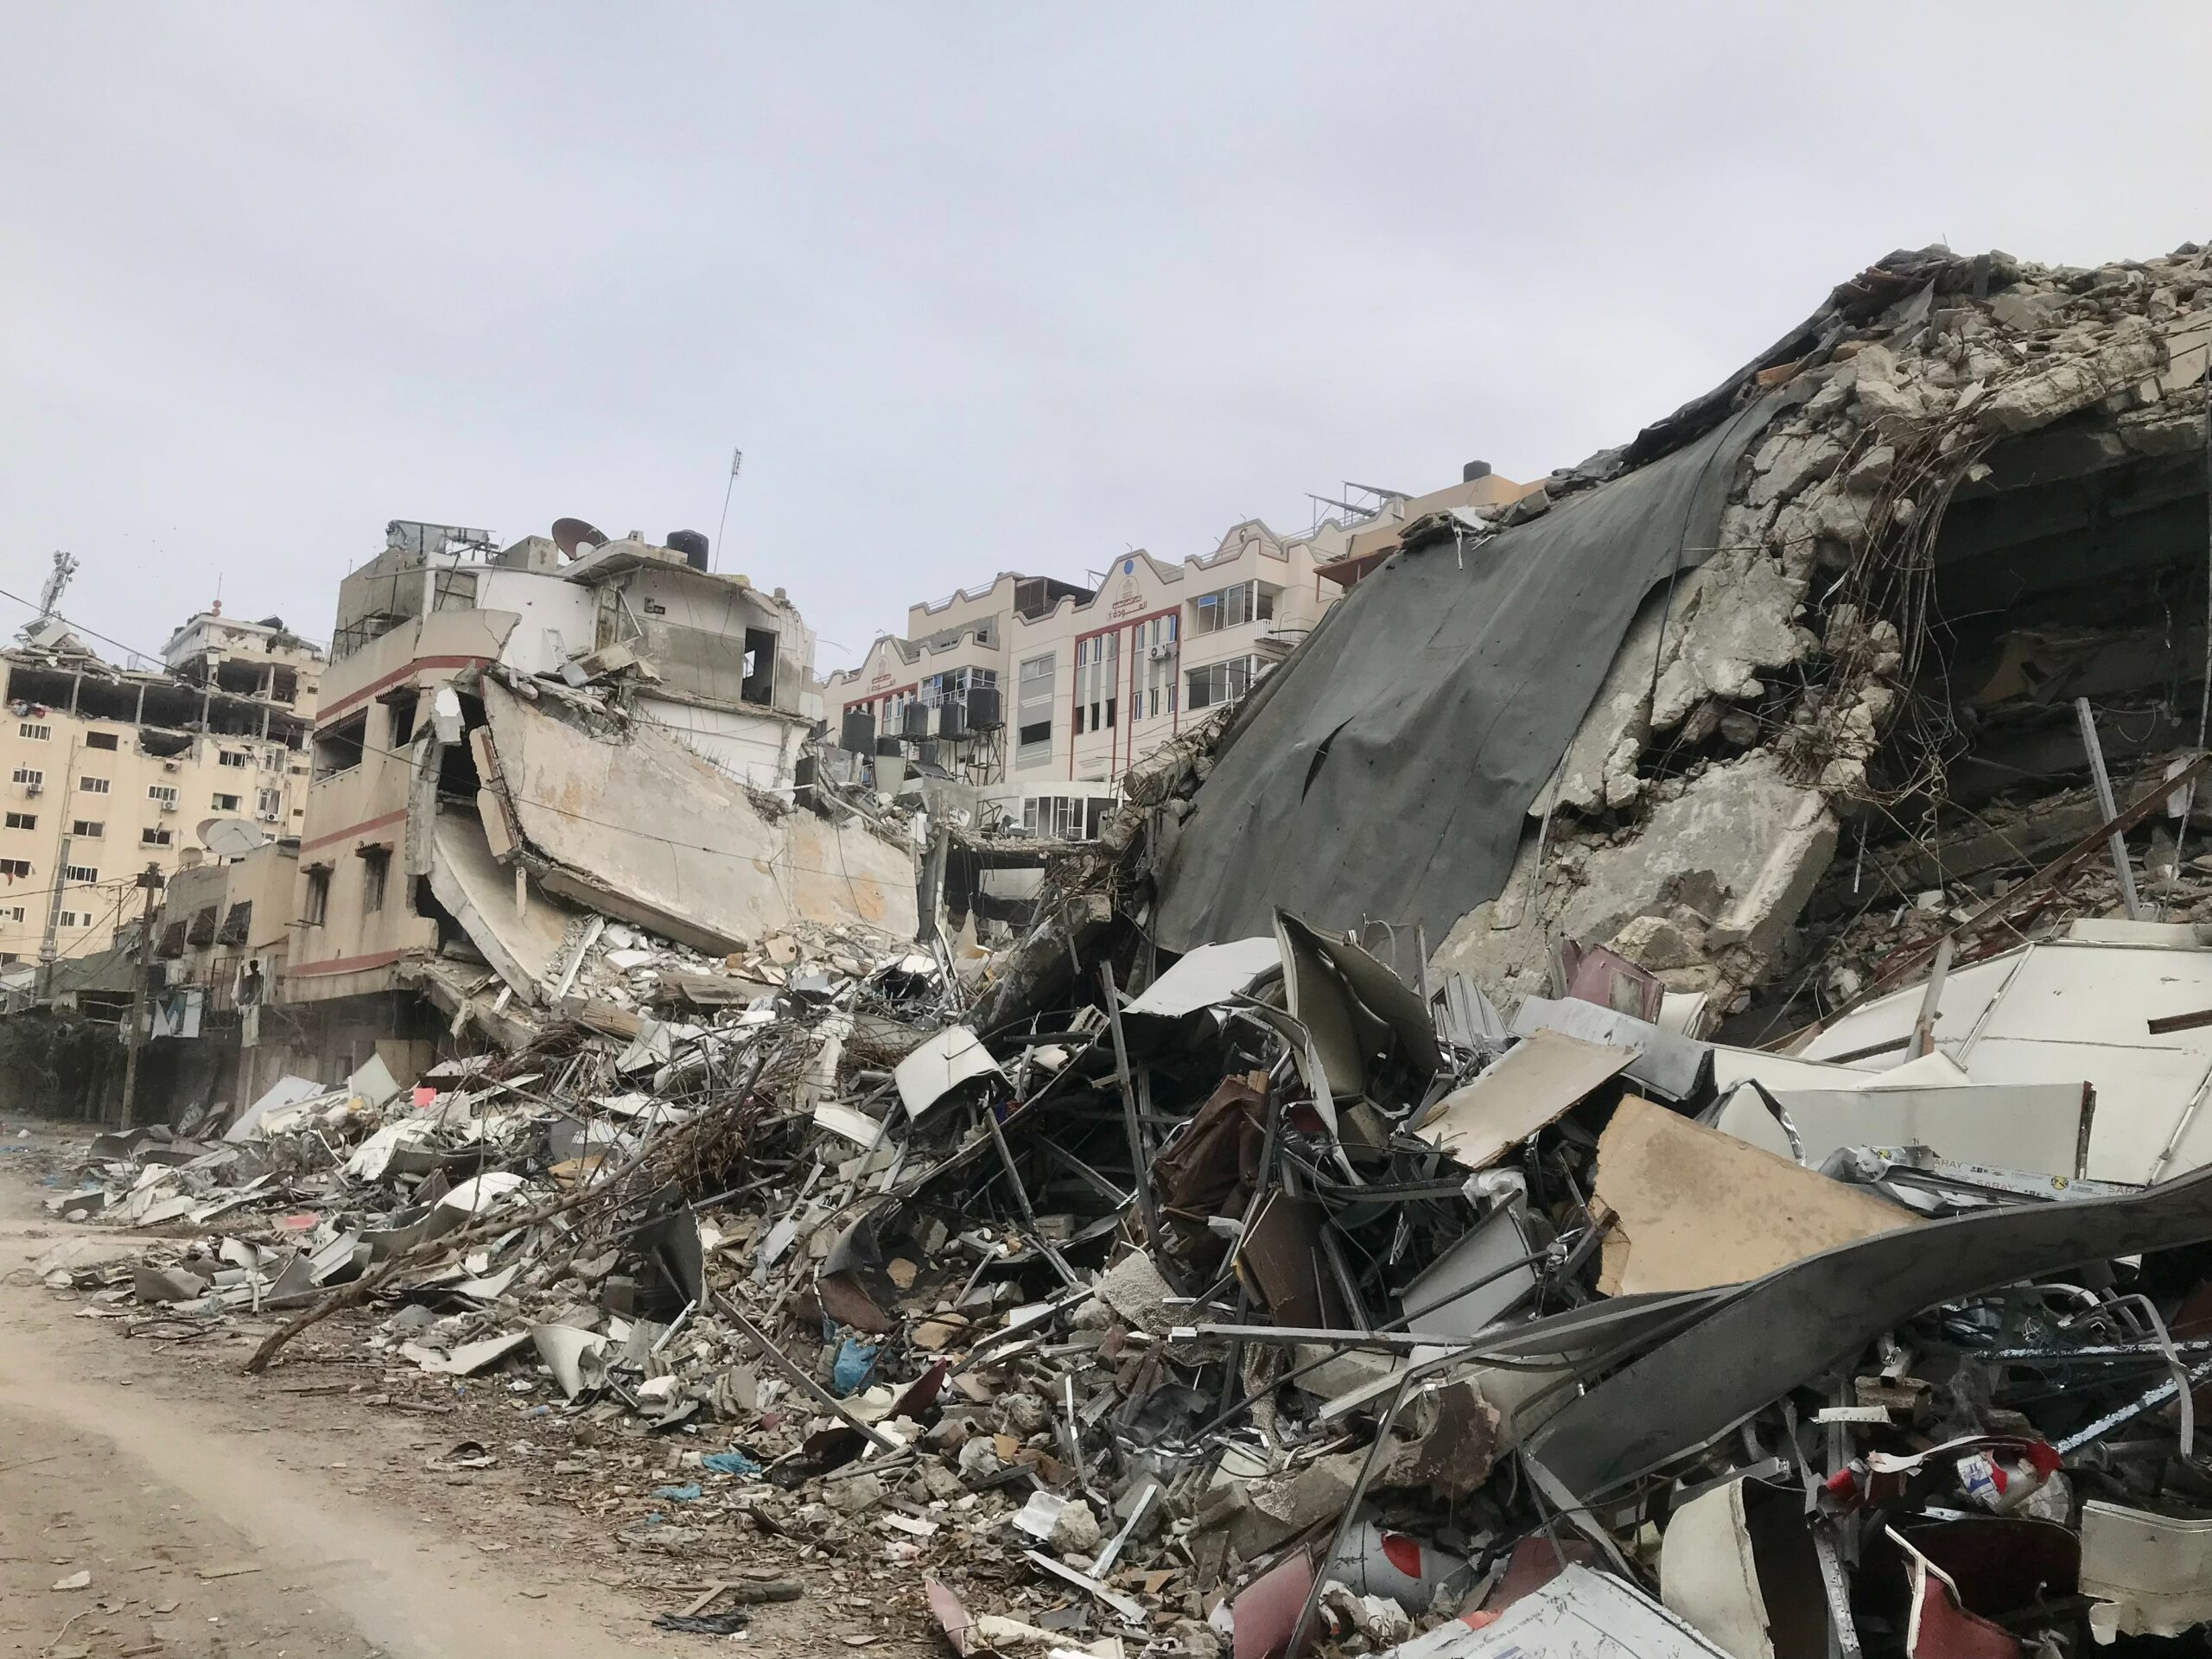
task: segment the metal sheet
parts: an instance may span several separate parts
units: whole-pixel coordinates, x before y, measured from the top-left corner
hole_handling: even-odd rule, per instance
[[[958,1084],[982,1077],[1004,1074],[974,1032],[964,1026],[951,1026],[937,1033],[910,1053],[895,1069],[893,1077],[909,1116],[920,1117]]]
[[[1451,1621],[1394,1649],[1383,1659],[1729,1659],[1728,1656],[1681,1618],[1621,1579],[1577,1563],[1512,1605],[1478,1630],[1459,1620]]]
[[[1281,958],[1277,940],[1269,935],[1198,948],[1175,963],[1141,995],[1123,1006],[1124,1016],[1179,1017],[1234,999],[1262,975],[1280,967]]]
[[[1817,1168],[1833,1152],[1847,1147],[1923,1145],[1948,1159],[2070,1179],[2075,1175],[2084,1102],[2081,1083],[2050,1083],[1925,1089],[1772,1090],[1802,1143],[1805,1162]],[[1757,1092],[1746,1087],[1728,1100],[1713,1121],[1714,1128],[1784,1158],[1793,1156],[1788,1137]]]
[[[1574,1400],[1536,1436],[1536,1451],[1571,1489],[1586,1497],[1608,1491],[1727,1431],[1789,1390],[1843,1360],[1904,1319],[1927,1307],[2079,1264],[2212,1239],[2212,1170],[2206,1169],[2131,1196],[2012,1209],[1949,1218],[1825,1251],[1726,1295],[1710,1313]]]
[[[1482,1332],[1532,1294],[1538,1283],[1535,1267],[1520,1260],[1529,1253],[1518,1204],[1507,1204],[1494,1209],[1404,1288],[1402,1300],[1408,1313],[1407,1330],[1416,1336],[1465,1339]],[[1485,1280],[1489,1281],[1454,1299],[1454,1290]]]
[[[1675,1099],[1686,1099],[1699,1091],[1713,1046],[1664,1030],[1653,1024],[1581,999],[1527,998],[1515,1014],[1514,1034],[1528,1037],[1541,1030],[1554,1031],[1587,1041],[1627,1049],[1633,1057],[1626,1069],[1627,1076]]]
[[[2082,1506],[2081,1590],[2107,1605],[2092,1610],[2092,1625],[2103,1641],[2112,1640],[2110,1632],[2173,1636],[2212,1619],[2212,1520],[2176,1518],[2093,1499]]]

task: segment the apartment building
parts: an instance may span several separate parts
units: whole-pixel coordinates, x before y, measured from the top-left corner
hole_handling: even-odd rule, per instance
[[[1172,564],[1140,550],[1118,559],[1102,581],[1085,584],[1004,572],[987,587],[910,607],[903,636],[880,635],[857,667],[829,677],[824,700],[845,748],[868,753],[891,738],[912,757],[967,783],[1007,826],[1065,839],[1093,835],[1124,771],[1187,726],[1239,701],[1299,644],[1351,583],[1394,550],[1403,526],[1433,512],[1503,507],[1528,490],[1471,462],[1459,484],[1418,497],[1377,490],[1367,511],[1344,510],[1301,536],[1284,537],[1256,519],[1233,527],[1212,551]]]
[[[321,648],[287,630],[280,619],[238,622],[212,608],[188,620],[169,639],[159,669],[118,667],[100,658],[55,618],[33,625],[18,645],[0,652],[7,685],[0,727],[0,965],[78,957],[105,950],[138,902],[134,880],[149,863],[168,874],[200,848],[199,827],[212,818],[248,818],[273,840],[297,834],[305,819],[308,747],[325,661]]]
[[[578,902],[666,932],[723,928],[717,907],[764,874],[713,853],[718,836],[752,857],[747,833],[772,834],[754,822],[753,795],[790,791],[797,760],[821,707],[812,678],[813,638],[787,600],[736,575],[708,571],[704,537],[673,531],[667,547],[631,536],[613,540],[564,519],[556,531],[496,548],[482,531],[401,520],[388,525],[385,550],[343,579],[312,757],[283,1014],[308,1075],[338,1076],[391,1045],[429,1045],[494,970],[525,989],[518,1013],[549,996]],[[811,850],[791,862],[837,868],[838,851]]]

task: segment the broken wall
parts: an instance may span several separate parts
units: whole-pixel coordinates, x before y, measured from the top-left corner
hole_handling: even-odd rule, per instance
[[[853,818],[837,823],[747,790],[668,734],[648,725],[597,733],[531,703],[494,680],[480,683],[497,774],[486,779],[505,819],[486,823],[495,856],[522,861],[551,893],[707,951],[726,951],[802,920],[861,922],[906,938],[916,930],[916,873],[912,854]]]

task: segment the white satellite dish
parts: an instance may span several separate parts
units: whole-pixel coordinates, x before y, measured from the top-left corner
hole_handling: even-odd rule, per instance
[[[258,826],[248,820],[232,817],[214,817],[202,821],[198,826],[197,834],[202,846],[213,855],[227,858],[242,857],[265,844],[267,837]]]

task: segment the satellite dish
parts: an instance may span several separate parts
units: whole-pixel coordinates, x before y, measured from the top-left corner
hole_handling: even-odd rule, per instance
[[[202,846],[211,854],[219,857],[241,857],[264,846],[268,839],[260,828],[248,820],[232,817],[212,817],[199,823],[197,834]]]
[[[563,517],[556,520],[551,528],[553,540],[564,558],[575,559],[584,546],[594,548],[606,544],[610,539],[606,534],[588,522],[575,518]]]

